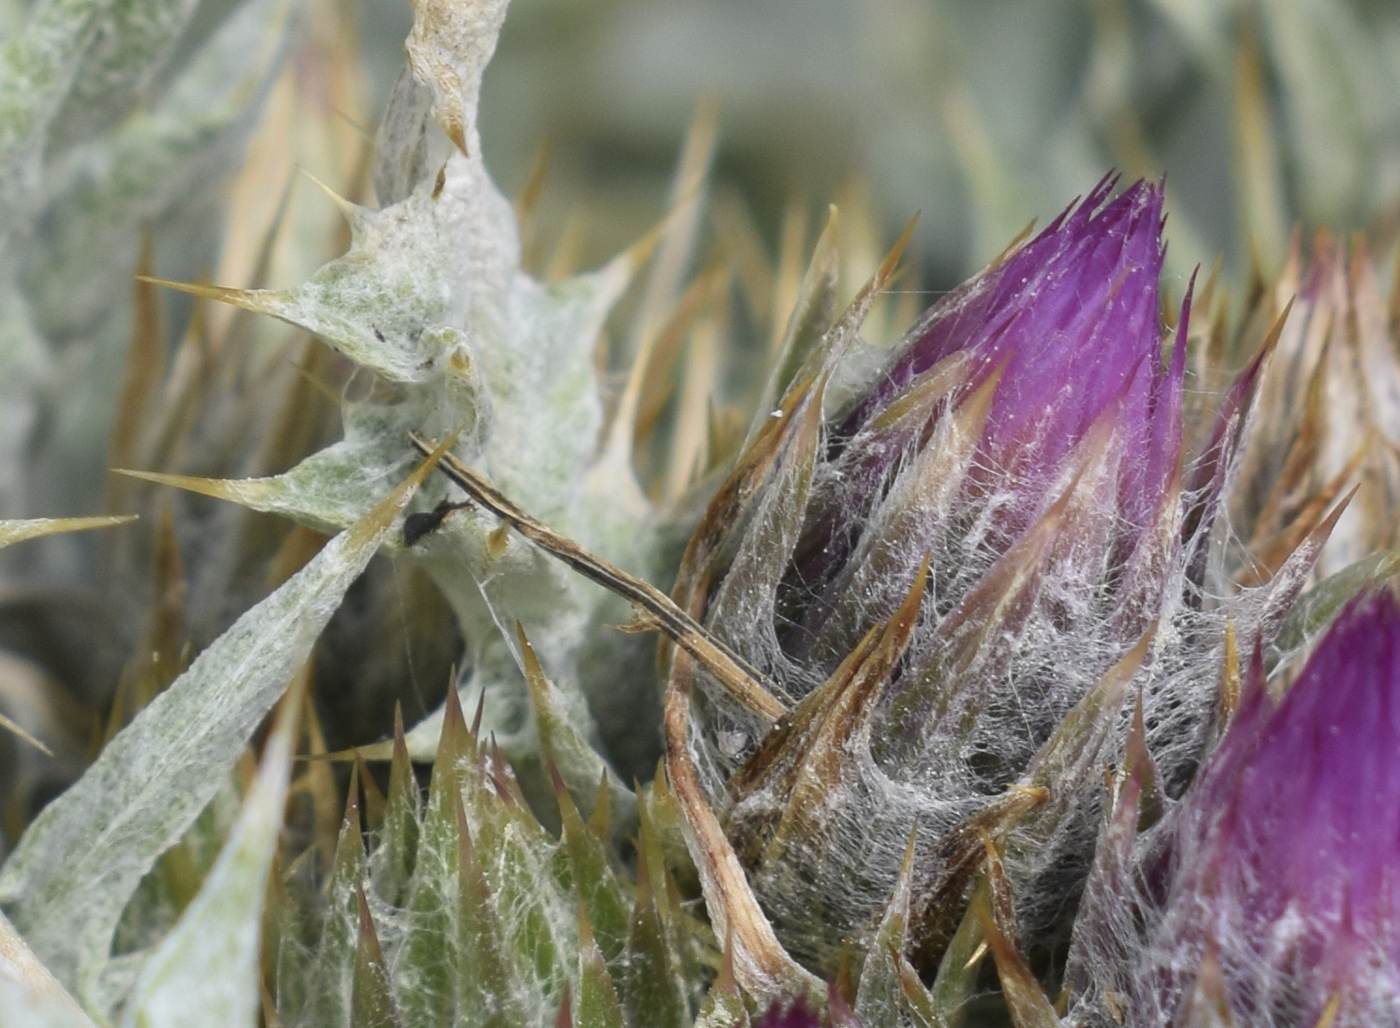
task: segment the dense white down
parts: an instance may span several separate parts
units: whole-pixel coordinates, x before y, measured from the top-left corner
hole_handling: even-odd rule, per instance
[[[1086,444],[1037,482],[978,475],[971,440],[960,437],[955,418],[942,416],[930,440],[910,442],[850,529],[857,537],[830,611],[817,618],[824,640],[799,662],[780,643],[779,589],[804,519],[845,488],[843,466],[859,440],[834,460],[820,458],[805,489],[803,468],[783,464],[736,529],[722,583],[711,595],[705,622],[797,701],[821,684],[860,635],[890,615],[908,590],[925,551],[933,555],[930,576],[910,648],[878,704],[870,732],[850,739],[841,784],[828,792],[821,829],[792,844],[775,864],[750,868],[753,886],[786,947],[812,967],[829,970],[845,938],[867,942],[893,887],[911,828],[917,822],[920,854],[1019,779],[1070,709],[1158,621],[1148,660],[1134,681],[1105,747],[1084,752],[1054,776],[1051,802],[1022,822],[1009,842],[1007,862],[1025,942],[1033,947],[1066,939],[1098,831],[1103,765],[1116,761],[1140,690],[1151,750],[1172,792],[1184,788],[1202,755],[1217,697],[1227,619],[1246,647],[1259,637],[1268,645],[1316,555],[1305,545],[1265,587],[1243,591],[1231,588],[1225,576],[1224,519],[1212,509],[1189,539],[1180,540],[1185,513],[1200,497],[1184,494],[1164,501],[1152,526],[1126,524],[1114,496],[1121,461],[1135,459],[1117,434],[1096,454]],[[937,631],[1008,549],[996,526],[1010,512],[1031,525],[1072,485],[1062,525],[1041,566],[1039,582],[1011,621],[983,637],[971,662],[930,691],[939,698],[902,732],[892,732],[892,708],[922,668],[928,682],[940,681],[937,665],[968,632],[982,632],[983,620],[944,640]],[[725,783],[753,752],[765,728],[709,683],[697,697],[694,757],[703,784],[737,844],[782,811],[787,797],[760,788],[735,808]],[[1209,548],[1201,582],[1188,582],[1187,570],[1200,547]],[[928,886],[940,870],[925,856],[914,887]],[[964,489],[968,473],[997,488]]]

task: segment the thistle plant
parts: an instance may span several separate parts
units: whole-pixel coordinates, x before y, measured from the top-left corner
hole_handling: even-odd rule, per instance
[[[63,735],[52,712],[0,722],[14,751],[0,880],[0,1023],[29,1025],[538,1026],[773,1028],[1172,1023],[1228,1008],[1237,1023],[1385,1023],[1392,976],[1386,865],[1345,838],[1359,814],[1333,772],[1293,765],[1289,741],[1325,723],[1353,745],[1314,732],[1318,755],[1380,782],[1381,724],[1360,724],[1400,617],[1375,584],[1395,572],[1396,331],[1366,254],[1319,241],[1308,265],[1295,246],[1277,280],[1255,290],[1237,327],[1216,272],[1166,298],[1163,186],[1106,177],[1043,230],[1014,237],[991,265],[918,316],[916,291],[894,292],[909,231],[882,262],[861,259],[875,233],[848,209],[831,217],[808,260],[795,230],[773,269],[732,196],[714,205],[719,254],[692,280],[717,121],[701,106],[659,225],[597,270],[575,273],[566,239],[546,269],[533,221],[537,181],[512,206],[487,173],[478,125],[483,75],[507,12],[504,0],[418,1],[406,59],[377,132],[323,192],[345,225],[331,260],[295,287],[275,287],[276,232],[209,277],[214,234],[194,203],[286,84],[278,61],[296,42],[292,6],[41,3],[0,63],[0,170],[7,171],[0,294],[11,447],[49,425],[44,461],[123,469],[100,500],[81,474],[21,499],[24,461],[0,459],[0,543],[101,524],[102,633],[82,676],[113,688],[97,722],[54,746],[82,775],[32,817],[36,783],[62,780],[37,747]],[[442,693],[417,712],[334,726],[337,701],[430,669]],[[98,505],[142,516],[21,521],[25,505]],[[193,313],[167,356],[160,298],[175,290]],[[86,418],[114,426],[101,448],[80,447]],[[41,570],[77,561],[75,544],[31,558]],[[1324,625],[1359,589],[1368,591],[1320,644]],[[137,226],[184,222],[179,245]],[[732,278],[755,325],[726,310]],[[239,195],[277,193],[250,170]],[[319,236],[283,209],[286,234]],[[1323,862],[1299,837],[1330,839]]]

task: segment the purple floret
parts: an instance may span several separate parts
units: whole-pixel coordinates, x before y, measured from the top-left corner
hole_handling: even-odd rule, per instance
[[[1112,521],[1111,564],[1125,560],[1176,494],[1172,486],[1182,458],[1182,413],[1189,289],[1167,360],[1164,355],[1158,283],[1164,255],[1161,187],[1141,181],[1110,201],[1116,179],[1108,178],[1019,250],[930,309],[896,347],[882,378],[836,426],[827,455],[836,487],[819,495],[795,553],[789,583],[818,596],[834,581],[869,525],[867,519],[911,450],[922,448],[939,420],[953,415],[992,374],[1000,373],[965,490],[972,510],[981,491],[1001,494],[995,548],[1006,549],[1043,511],[1075,450],[1098,421],[1112,426],[1118,454],[1118,486],[1101,510]],[[908,421],[897,432],[882,424],[880,417],[930,369],[959,354],[968,359],[950,401],[938,398],[927,408],[924,435],[912,434]],[[819,602],[807,621],[826,616]]]
[[[1218,953],[1230,1004],[1245,1024],[1274,1024],[1282,1014],[1310,1026],[1335,1002],[1337,1026],[1369,1024],[1380,1011],[1400,1012],[1400,708],[1400,610],[1390,592],[1380,592],[1354,600],[1340,616],[1276,709],[1257,683],[1189,799],[1177,832],[1177,867],[1152,957],[1159,969],[1148,1004],[1175,1002],[1191,984],[1180,976],[1188,955],[1209,945]]]
[[[1185,368],[1162,370],[1158,283],[1163,261],[1161,188],[1140,181],[1101,208],[1115,183],[1108,179],[995,269],[931,309],[909,335],[906,348],[889,369],[886,380],[862,405],[854,422],[863,423],[920,374],[952,354],[964,351],[978,355],[970,384],[975,387],[1006,361],[985,431],[984,454],[1000,470],[1023,471],[1031,459],[1043,466],[1057,465],[1106,409],[1121,403],[1124,420],[1146,422]],[[1160,419],[1170,435],[1170,416]]]

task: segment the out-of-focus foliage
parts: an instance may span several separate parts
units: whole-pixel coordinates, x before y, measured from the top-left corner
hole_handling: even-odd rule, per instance
[[[861,198],[888,232],[922,209],[917,251],[932,284],[944,289],[987,262],[1031,218],[1047,219],[1110,166],[1133,178],[1169,175],[1173,242],[1168,262],[1178,293],[1190,268],[1223,252],[1237,276],[1255,253],[1274,272],[1292,225],[1370,230],[1390,240],[1400,198],[1400,11],[1393,4],[1342,0],[1069,0],[1065,2],[950,0],[754,0],[601,0],[578,4],[528,0],[515,6],[488,82],[482,126],[490,160],[506,182],[522,181],[540,134],[548,134],[559,184],[552,210],[580,211],[604,254],[646,222],[636,197],[659,196],[675,133],[701,91],[714,90],[725,114],[718,168],[751,207],[770,239],[794,197],[824,203],[859,176]]]

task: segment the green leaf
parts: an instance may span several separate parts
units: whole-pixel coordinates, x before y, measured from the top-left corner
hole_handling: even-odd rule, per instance
[[[457,951],[459,836],[456,808],[460,802],[464,763],[475,758],[475,742],[469,738],[455,694],[450,693],[419,839],[405,917],[406,939],[394,963],[397,991],[402,998],[402,1014],[407,1025],[452,1025],[459,959]]]
[[[630,1023],[655,1028],[690,1028],[691,1016],[686,994],[686,982],[681,976],[681,961],[670,942],[668,927],[663,920],[663,905],[667,902],[664,890],[664,871],[660,867],[653,871],[644,840],[638,851],[638,889],[629,932],[625,1000]]]
[[[590,926],[590,941],[596,936],[596,943],[607,962],[620,967],[625,947],[630,914],[625,891],[614,873],[604,843],[583,820],[562,780],[556,778],[556,793],[561,811],[563,848],[567,854],[573,888],[580,904],[580,918],[586,918]]]
[[[310,1000],[302,1019],[305,1023],[320,1026],[343,1025],[349,1023],[353,1000],[354,977],[357,972],[356,954],[364,945],[360,911],[360,894],[367,867],[361,833],[356,778],[352,774],[343,823],[338,838],[326,895],[325,911],[314,967],[309,973]]]
[[[52,371],[52,360],[34,323],[29,302],[10,279],[15,268],[0,271],[0,470],[0,512],[7,514],[23,513],[36,501],[32,482],[20,473],[28,458],[29,438],[40,415],[43,384]]]
[[[650,564],[658,535],[645,516],[616,502],[616,477],[591,478],[605,411],[593,355],[606,318],[642,261],[644,246],[624,253],[596,272],[545,285],[523,272],[513,209],[489,178],[476,138],[476,97],[505,9],[505,0],[417,3],[408,48],[413,70],[400,79],[380,133],[375,181],[383,209],[375,211],[343,203],[351,228],[351,247],[295,289],[276,291],[183,285],[176,288],[273,316],[312,332],[394,389],[394,403],[347,403],[342,410],[346,436],[283,475],[246,484],[244,502],[326,531],[346,524],[365,508],[384,476],[396,474],[404,459],[403,441],[411,429],[435,436],[464,425],[463,455],[522,505],[580,543],[635,571]],[[606,710],[619,737],[640,708],[660,716],[652,681],[645,675],[617,677],[614,655],[633,645],[594,631],[617,617],[618,605],[517,539],[499,539],[494,519],[463,511],[413,548],[453,608],[471,648],[465,662],[473,671],[463,695],[489,694],[484,725],[512,759],[537,755],[536,738],[525,726],[526,688],[512,645],[496,629],[518,618],[528,627],[582,738],[596,738],[593,714]],[[440,710],[407,735],[414,759],[430,760],[443,721]],[[435,484],[429,503],[445,493]]]
[[[43,153],[50,124],[63,103],[82,62],[96,24],[111,7],[111,0],[48,0],[35,5],[23,32],[6,42],[0,53],[0,223],[9,231],[32,220],[21,213],[22,204],[39,188]]]
[[[579,911],[579,979],[578,1000],[574,1015],[574,1028],[623,1028],[623,1013],[603,953],[594,939],[586,912],[581,904]]]
[[[1363,558],[1327,578],[1302,594],[1292,606],[1276,637],[1271,664],[1276,663],[1278,654],[1287,655],[1305,645],[1323,631],[1340,608],[1364,589],[1384,582],[1400,571],[1400,551],[1388,551]]]
[[[0,974],[0,1024],[22,1026],[26,1028],[96,1028],[95,1024],[71,998],[64,999],[28,989],[25,985]]]
[[[732,946],[726,946],[719,973],[702,1003],[694,1028],[750,1028],[750,1019],[740,990],[734,977],[733,956]]]
[[[566,786],[575,803],[591,804],[600,787],[607,791],[610,808],[619,811],[619,825],[622,830],[632,829],[636,821],[636,795],[620,785],[617,773],[600,755],[578,726],[591,724],[591,717],[580,696],[566,693],[554,685],[546,676],[521,624],[516,621],[516,635],[527,687],[529,692],[541,757],[553,764],[550,773]]]
[[[988,951],[985,932],[975,904],[989,902],[989,886],[984,877],[973,890],[970,905],[942,957],[931,991],[934,1009],[942,1012],[946,1019],[954,1023],[960,1011],[972,1001],[978,990],[978,975],[983,958]]]
[[[458,922],[458,998],[455,1024],[463,1028],[511,1028],[526,1022],[519,998],[520,982],[507,950],[506,933],[497,899],[487,881],[458,795],[456,805],[459,845],[458,849],[459,897]]]
[[[246,742],[307,654],[346,591],[372,557],[432,464],[428,461],[352,528],[333,540],[295,576],[242,617],[110,742],[82,778],[35,819],[0,873],[0,897],[40,958],[92,1009],[108,1011],[123,983],[102,981],[116,925],[131,894],[162,852],[177,842],[221,786]]]
[[[509,953],[527,1003],[527,1023],[557,1010],[563,982],[571,972],[577,945],[574,901],[568,893],[567,859],[530,812],[508,766],[497,750],[492,751],[486,773],[469,785],[464,799],[470,802],[477,853],[503,921]]]
[[[142,89],[147,88],[171,57],[200,0],[106,0],[91,7],[102,8],[102,31],[92,34],[84,48],[83,58],[65,92],[64,102],[50,127],[49,152],[96,137],[114,119],[143,102]]]
[[[233,1028],[255,1028],[258,1008],[260,931],[267,880],[281,830],[296,736],[297,713],[304,703],[306,676],[299,671],[278,715],[259,770],[237,822],[201,891],[144,966],[122,1020],[123,1028],[200,1028],[211,1023]]]
[[[408,754],[404,736],[401,709],[396,706],[392,761],[383,824],[376,835],[370,858],[371,884],[375,896],[392,907],[405,903],[414,869],[420,831],[421,799],[417,782]]]

